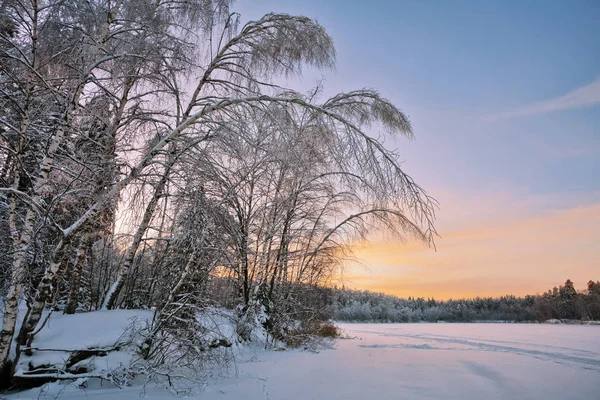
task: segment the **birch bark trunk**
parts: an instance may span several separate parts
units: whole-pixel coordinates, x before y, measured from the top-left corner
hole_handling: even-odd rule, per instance
[[[13,275],[19,277],[25,273],[26,265],[26,256],[35,230],[37,219],[37,211],[34,204],[41,204],[43,189],[47,182],[54,163],[58,148],[62,143],[68,126],[78,105],[86,83],[97,62],[96,60],[82,75],[76,87],[72,98],[63,114],[62,120],[55,130],[45,155],[40,165],[40,170],[36,177],[31,196],[31,203],[28,208],[20,236],[18,248],[14,255],[12,267]],[[28,335],[32,332],[39,321],[43,307],[47,298],[47,294],[60,266],[68,238],[63,238],[57,247],[53,260],[47,269],[36,292],[36,298],[32,306],[31,312],[21,328],[17,341],[21,345],[26,343]],[[14,335],[18,303],[22,288],[16,288],[8,294],[16,298],[12,299],[7,296],[10,305],[9,316],[4,318],[2,332],[0,336],[0,362],[3,366],[8,359],[10,347],[10,339],[7,343],[5,337]],[[100,48],[107,38],[112,24],[122,4],[122,0],[117,2],[110,11],[99,40],[91,51],[96,59],[101,53]],[[12,318],[13,309],[15,314]]]

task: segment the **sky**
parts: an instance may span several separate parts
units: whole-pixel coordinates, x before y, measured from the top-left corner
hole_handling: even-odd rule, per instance
[[[400,241],[374,235],[369,244],[356,245],[356,256],[364,261],[359,265],[348,265],[344,279],[347,286],[398,295],[445,298],[541,293],[570,279],[582,290],[589,279],[600,280],[600,22],[600,1],[508,1],[498,2],[464,1],[240,0],[234,6],[244,20],[257,19],[269,11],[309,16],[321,23],[336,42],[337,59],[335,71],[306,70],[303,77],[286,82],[296,90],[306,91],[322,78],[326,94],[372,87],[409,114],[417,140],[397,140],[395,144],[406,171],[440,203],[436,227],[440,235],[434,250],[417,243]]]

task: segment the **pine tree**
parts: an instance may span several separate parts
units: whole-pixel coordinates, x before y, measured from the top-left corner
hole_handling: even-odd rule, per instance
[[[569,319],[575,319],[579,318],[576,311],[575,302],[577,294],[576,290],[574,287],[573,282],[569,279],[567,279],[564,286],[560,286],[559,290],[557,303],[557,307],[560,318]]]

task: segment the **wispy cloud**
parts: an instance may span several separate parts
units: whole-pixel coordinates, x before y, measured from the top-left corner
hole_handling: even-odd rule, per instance
[[[554,98],[527,105],[511,110],[487,117],[488,120],[494,120],[533,115],[546,113],[564,110],[588,107],[600,104],[600,77],[595,80],[568,93]]]

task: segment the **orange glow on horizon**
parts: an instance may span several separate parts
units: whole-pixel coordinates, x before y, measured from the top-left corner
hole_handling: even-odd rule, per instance
[[[369,244],[357,244],[354,249],[356,257],[368,266],[348,265],[342,282],[349,287],[387,293],[403,297],[433,297],[437,299],[482,297],[512,294],[519,296],[544,292],[563,283],[567,278],[571,279],[579,290],[584,289],[588,280],[600,280],[600,203],[546,212],[533,212],[527,207],[510,210],[510,215],[506,215],[506,207],[497,207],[498,212],[483,218],[443,218],[443,213],[437,227],[442,237],[436,241],[437,252],[421,243],[376,239]]]

